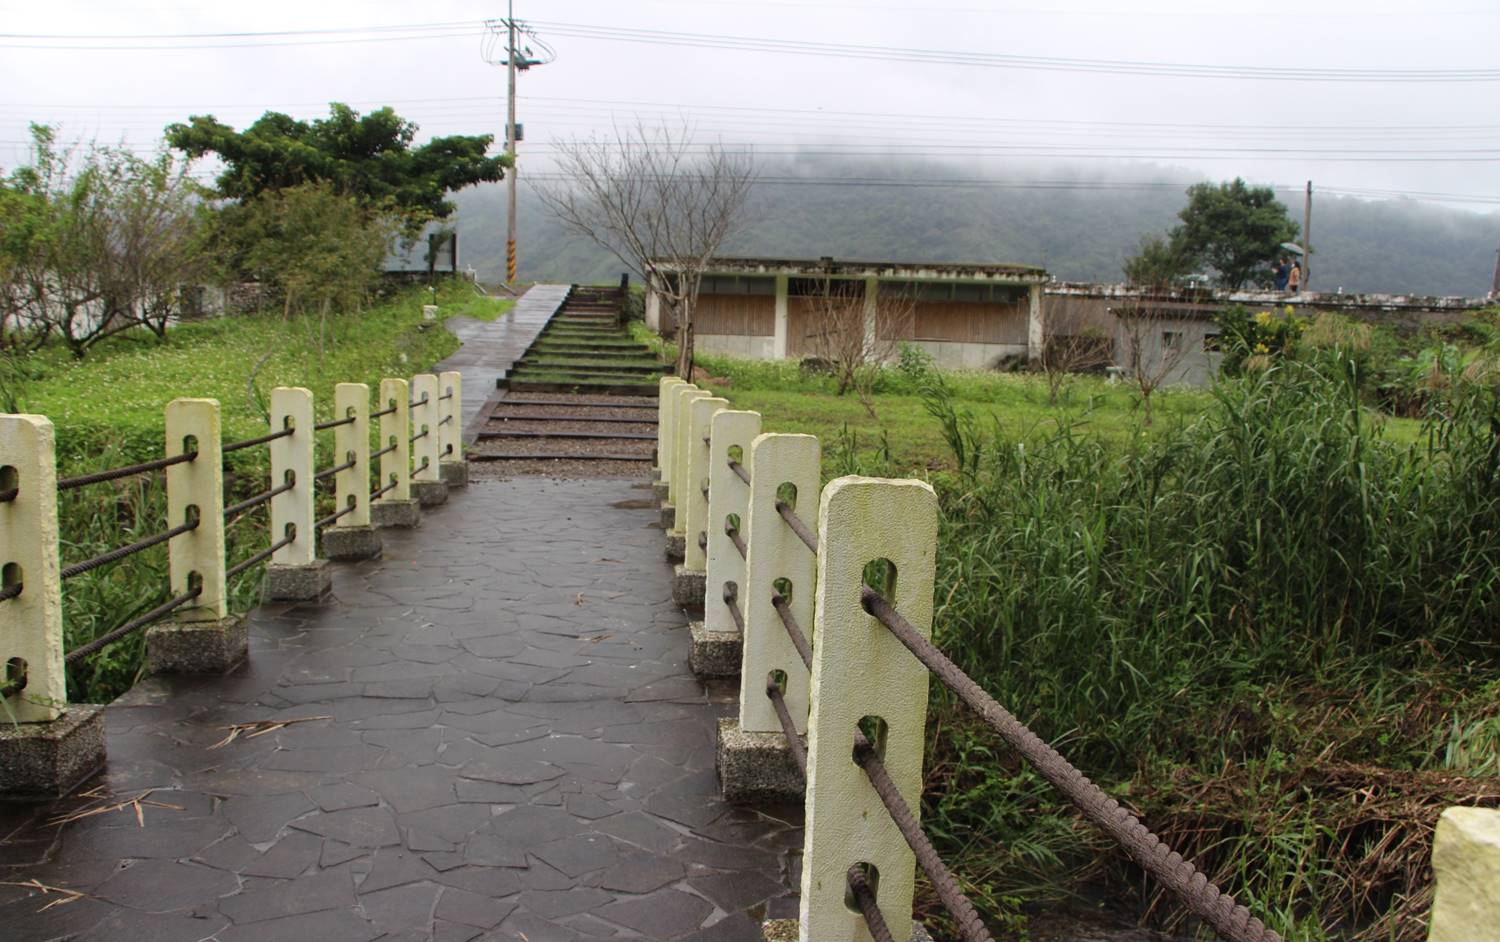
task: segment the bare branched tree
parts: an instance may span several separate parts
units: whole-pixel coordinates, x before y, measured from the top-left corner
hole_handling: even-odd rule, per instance
[[[1043,373],[1048,385],[1049,405],[1056,405],[1063,390],[1071,379],[1080,373],[1100,371],[1111,363],[1113,358],[1112,344],[1108,335],[1096,325],[1087,322],[1087,304],[1071,297],[1044,297],[1040,312],[1042,341],[1041,350],[1033,365],[1035,369]]]
[[[838,381],[838,396],[853,390],[870,417],[877,419],[872,390],[881,365],[895,358],[903,341],[912,335],[916,300],[911,292],[888,287],[877,289],[872,297],[866,297],[863,281],[823,278],[819,285],[820,290],[810,296],[811,306],[806,347],[813,356],[825,361]]]
[[[1144,411],[1144,424],[1151,425],[1153,417],[1151,397],[1175,372],[1187,352],[1186,333],[1179,328],[1173,313],[1153,303],[1149,293],[1126,302],[1115,310],[1119,329],[1117,338],[1125,371],[1139,392]]]
[[[690,378],[693,360],[693,317],[705,266],[741,223],[754,173],[750,157],[717,144],[695,145],[689,128],[649,128],[640,123],[616,130],[612,138],[579,139],[560,144],[555,158],[562,183],[535,187],[540,198],[567,227],[607,249],[646,284],[655,289],[676,324],[677,374]]]

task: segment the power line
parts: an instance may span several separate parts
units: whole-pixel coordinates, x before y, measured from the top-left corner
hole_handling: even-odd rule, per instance
[[[654,30],[611,26],[607,27],[537,20],[535,24],[559,35],[609,41],[729,49],[814,56],[916,62],[998,68],[1152,76],[1323,82],[1477,82],[1500,81],[1500,69],[1340,69],[1301,67],[1269,67],[1075,58],[875,46]]]

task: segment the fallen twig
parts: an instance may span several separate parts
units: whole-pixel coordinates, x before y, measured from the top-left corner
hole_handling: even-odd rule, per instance
[[[277,720],[263,720],[234,724],[222,728],[230,731],[223,739],[207,748],[211,751],[231,744],[244,734],[246,739],[253,738],[282,729],[292,724],[322,720],[331,720],[333,716],[325,715]]]

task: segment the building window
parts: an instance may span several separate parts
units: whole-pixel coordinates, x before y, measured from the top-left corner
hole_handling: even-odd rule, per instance
[[[1163,331],[1162,336],[1162,347],[1166,350],[1176,350],[1180,348],[1182,344],[1183,335],[1181,331]]]
[[[1217,332],[1208,332],[1204,337],[1203,348],[1205,352],[1214,353],[1221,351],[1221,345],[1220,334]]]

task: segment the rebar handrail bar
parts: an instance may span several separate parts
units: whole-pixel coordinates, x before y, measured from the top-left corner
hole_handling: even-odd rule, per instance
[[[353,468],[357,464],[356,459],[350,458],[342,464],[334,466],[316,473],[314,476],[315,481],[321,481],[334,476],[341,471]]]
[[[394,414],[397,410],[398,406],[392,405],[385,409],[371,413],[369,418],[374,419],[388,415]]]
[[[375,452],[370,455],[370,460],[373,460],[394,451],[398,448],[398,443],[393,442],[386,447]]]
[[[197,450],[178,455],[105,471],[95,472],[69,478],[60,479],[57,483],[57,490],[63,491],[91,484],[104,482],[151,471],[160,470],[181,463],[192,461],[198,456]]]
[[[983,690],[913,626],[884,598],[866,586],[861,592],[861,606],[890,631],[912,654],[988,723],[1015,750],[1092,823],[1105,832],[1144,869],[1172,891],[1192,913],[1205,921],[1228,942],[1281,942],[1281,937],[1232,898],[1212,884],[1193,864],[1165,846],[1158,837]]]
[[[807,760],[806,751],[795,729],[795,725],[782,692],[777,684],[767,682],[766,693],[777,715],[794,761],[805,779],[807,768]]]
[[[706,532],[700,531],[697,542],[700,549],[706,550],[708,541]]]
[[[709,500],[710,490],[709,484],[705,483],[700,488],[702,494],[705,500]]]
[[[776,510],[812,553],[818,554],[818,537],[796,513],[794,509],[785,501],[778,499],[775,504]]]
[[[238,442],[222,445],[221,454],[228,454],[240,450],[268,443],[295,434],[295,427],[288,427],[278,431],[254,438]]]
[[[743,614],[738,604],[738,589],[734,582],[725,582],[722,597],[739,632],[742,637],[745,631],[745,626]]]
[[[444,416],[439,420],[438,425],[441,426],[448,423],[452,421],[454,415],[450,414]]]
[[[341,510],[316,521],[314,525],[316,529],[320,530],[342,518],[356,509],[356,505],[350,505]]]
[[[413,400],[409,401],[408,406],[410,408],[414,408],[420,405],[426,404],[429,400],[428,394],[424,393],[420,400]]]
[[[377,499],[397,487],[397,481],[391,481],[390,483],[372,492],[371,497],[372,500]]]
[[[423,471],[430,466],[430,457],[424,457],[420,465],[413,469],[413,474]]]
[[[885,923],[874,894],[869,885],[865,874],[857,864],[849,869],[846,877],[850,890],[875,942],[895,942],[890,930]]]
[[[429,429],[424,428],[419,432],[410,436],[409,443],[414,443],[429,434]]]
[[[168,541],[172,538],[197,528],[200,522],[196,519],[128,545],[114,549],[100,555],[64,568],[59,576],[65,580],[127,557]]]
[[[126,623],[66,654],[65,659],[66,663],[74,663],[98,651],[110,644],[163,617],[189,601],[201,595],[203,591],[201,584],[168,601],[146,613]]]
[[[271,557],[275,552],[295,542],[297,537],[294,529],[292,533],[273,543],[263,550],[240,562],[227,570],[225,576],[226,580],[235,577],[261,562]]]
[[[771,597],[772,604],[778,613],[783,624],[796,650],[807,668],[811,670],[812,662],[812,651],[806,636],[800,627],[790,609],[789,600],[777,592],[773,591]]]
[[[961,890],[923,831],[886,770],[874,746],[862,735],[857,735],[854,756],[855,762],[861,767],[946,908],[958,925],[960,936],[968,942],[994,942],[972,904]]]
[[[724,530],[731,542],[738,551],[742,558],[748,559],[748,552],[747,547],[743,538],[740,534],[738,528],[732,525],[726,520]]]
[[[0,589],[0,601],[7,601],[17,597],[21,594],[24,583],[16,583]]]
[[[452,399],[454,395],[451,390],[448,392],[443,394],[438,397],[438,401],[443,401],[447,400]]]
[[[740,462],[730,459],[728,463],[729,468],[741,479],[744,484],[751,485],[751,478],[750,474],[743,466]]]
[[[245,512],[269,501],[278,495],[296,487],[296,481],[292,480],[233,505],[224,508],[224,517],[227,522]]]
[[[353,424],[356,420],[357,416],[348,416],[343,419],[333,420],[315,424],[314,431],[321,431],[346,425]]]
[[[0,503],[10,502],[16,499],[19,493],[19,488],[11,488],[4,491],[0,491]]]

